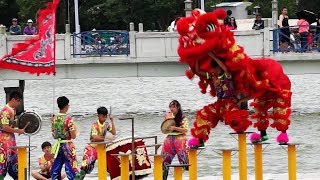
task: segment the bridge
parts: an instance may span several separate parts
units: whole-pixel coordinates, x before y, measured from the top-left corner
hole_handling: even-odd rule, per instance
[[[80,35],[72,34],[68,31],[64,34],[57,34],[56,39],[56,69],[57,73],[55,78],[60,79],[97,78],[120,77],[153,77],[160,76],[164,77],[169,76],[183,76],[187,66],[178,62],[179,58],[176,51],[178,44],[178,34],[173,32],[137,32],[132,29],[128,32],[120,32],[126,40],[127,44],[123,46],[122,54],[115,51],[99,51],[103,53],[96,53],[102,48],[91,44],[91,49],[84,46],[88,40],[82,38],[87,36],[83,33]],[[279,52],[275,52],[275,41],[274,31],[268,27],[262,30],[234,31],[237,44],[243,46],[247,54],[251,57],[270,57],[275,59],[283,65],[284,71],[288,74],[301,74],[320,73],[320,53],[314,51],[302,53],[293,51],[285,53]],[[28,36],[10,36],[0,31],[0,55],[1,57],[11,51],[13,44],[23,41]],[[1,70],[0,76],[0,80],[9,80],[50,79],[47,75],[42,75],[38,76],[9,70]],[[81,42],[81,49],[77,51],[76,42]],[[93,40],[101,45],[101,41]],[[87,51],[96,52],[95,54]],[[120,47],[115,45],[118,49]],[[108,52],[107,54],[102,52]]]

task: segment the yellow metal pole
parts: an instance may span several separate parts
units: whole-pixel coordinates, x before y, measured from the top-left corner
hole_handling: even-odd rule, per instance
[[[174,180],[182,180],[182,173],[183,167],[174,167]]]
[[[162,156],[160,155],[155,155],[154,158],[154,180],[162,180],[163,176],[162,161]]]
[[[255,179],[258,180],[263,180],[263,173],[262,156],[262,144],[254,144],[255,158]]]
[[[17,148],[18,154],[18,179],[24,180],[26,178],[25,175],[25,170],[27,167],[27,148],[25,147],[19,147]]]
[[[239,180],[247,180],[247,161],[246,144],[246,134],[244,133],[240,133],[242,134],[238,134],[238,138],[239,156]]]
[[[197,149],[189,149],[188,151],[189,165],[190,163],[189,174],[189,179],[192,180],[197,180]]]
[[[129,155],[124,155],[122,156],[121,157],[121,180],[129,180]]]
[[[231,150],[223,150],[223,180],[231,180]]]
[[[107,163],[106,155],[105,144],[97,144],[97,145],[96,149],[97,147],[98,164],[98,179],[101,180],[106,180],[107,178],[107,165],[106,161]]]
[[[296,180],[296,148],[294,144],[289,144],[288,147],[288,168],[289,180]]]

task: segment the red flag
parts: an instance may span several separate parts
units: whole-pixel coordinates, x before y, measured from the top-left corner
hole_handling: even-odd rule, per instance
[[[11,53],[4,56],[0,61],[0,69],[9,69],[16,70],[22,72],[27,72],[38,75],[42,73],[50,74],[51,73],[55,73],[55,33],[56,27],[55,23],[56,19],[56,10],[60,0],[55,0],[46,4],[45,8],[39,10],[37,20],[39,29],[39,33],[37,37],[31,38],[26,39],[24,42],[15,44],[12,49]]]

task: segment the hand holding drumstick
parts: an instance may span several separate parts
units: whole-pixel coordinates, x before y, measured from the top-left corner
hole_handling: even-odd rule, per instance
[[[30,123],[31,122],[27,122],[27,123],[24,127],[23,129],[18,129],[17,133],[20,135],[20,134],[24,134],[25,132],[26,127],[27,128]]]

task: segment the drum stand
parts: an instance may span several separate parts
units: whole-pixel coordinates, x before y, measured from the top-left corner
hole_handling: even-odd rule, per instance
[[[134,117],[122,117],[124,118],[119,118],[119,120],[130,120],[131,118],[132,124],[132,146],[131,153],[132,159],[131,163],[132,171],[131,176],[131,180],[135,180],[135,148],[134,141],[135,143],[134,130]]]
[[[30,170],[31,166],[31,148],[30,150],[31,145],[30,147],[31,141],[31,136],[32,135],[28,134],[28,180],[31,180],[30,176],[31,172],[31,168]]]

